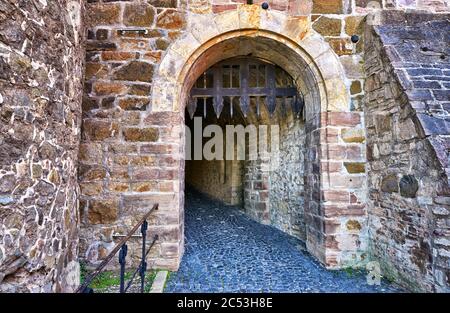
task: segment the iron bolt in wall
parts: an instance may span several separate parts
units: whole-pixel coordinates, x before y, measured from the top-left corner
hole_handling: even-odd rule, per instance
[[[359,40],[360,39],[358,35],[355,34],[351,36],[351,39],[352,43],[357,43]]]

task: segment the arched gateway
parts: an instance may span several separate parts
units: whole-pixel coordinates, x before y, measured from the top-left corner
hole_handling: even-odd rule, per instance
[[[304,167],[301,177],[304,181],[304,206],[305,239],[309,251],[330,269],[356,264],[364,259],[366,250],[365,225],[366,214],[364,204],[351,203],[351,195],[363,193],[364,186],[361,171],[348,171],[347,164],[364,164],[364,146],[360,143],[348,143],[333,136],[349,128],[362,128],[360,112],[349,112],[349,96],[345,85],[342,67],[335,54],[323,38],[313,31],[306,17],[292,17],[276,11],[267,11],[255,6],[239,6],[238,9],[215,15],[202,14],[189,16],[186,32],[170,46],[167,53],[163,58],[155,76],[151,94],[152,109],[145,121],[150,125],[160,125],[164,123],[174,123],[172,136],[169,140],[179,148],[179,168],[173,180],[179,181],[179,190],[175,193],[173,202],[166,209],[179,214],[179,245],[177,260],[181,257],[183,246],[184,157],[184,109],[189,100],[190,91],[198,77],[215,63],[234,57],[249,56],[266,60],[283,68],[293,79],[296,87],[303,95],[305,105],[304,120],[306,153]],[[358,227],[347,227],[354,224]],[[172,265],[177,267],[177,261]]]
[[[184,271],[193,251],[185,248],[184,238],[191,239],[191,213],[188,200],[185,213],[185,190],[189,184],[225,202],[239,205],[253,219],[276,227],[305,241],[308,250],[329,269],[367,264],[411,290],[449,292],[450,169],[448,55],[449,2],[445,0],[418,1],[281,0],[253,1],[231,0],[24,1],[1,0],[0,15],[0,292],[73,292],[79,284],[80,268],[96,267],[113,251],[116,244],[157,202],[160,209],[149,220],[148,236],[160,235],[147,260],[149,267]],[[279,126],[279,146],[266,151],[278,153],[280,161],[275,171],[266,162],[268,154],[248,154],[257,159],[207,163],[187,160],[189,132],[185,126],[199,120],[206,126]],[[228,231],[212,233],[221,223],[210,225],[210,242],[216,243],[215,234],[232,247],[245,246],[227,239]],[[129,242],[129,265],[137,265],[138,243],[133,237]],[[250,242],[259,232],[244,228],[239,237]],[[276,246],[261,230],[265,254]],[[272,256],[275,262],[298,250],[294,247]],[[285,267],[303,265],[301,260],[285,257]],[[252,225],[264,230],[269,229],[236,211]],[[212,207],[213,200],[204,206],[225,215],[227,211]],[[213,266],[208,250],[204,262]],[[240,253],[255,246],[234,250]],[[205,239],[200,231],[197,243]]]

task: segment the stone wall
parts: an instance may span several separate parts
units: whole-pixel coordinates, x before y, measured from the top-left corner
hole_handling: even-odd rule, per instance
[[[264,23],[274,31],[293,38],[302,38],[316,29],[319,33],[328,27],[311,27],[321,15],[337,16],[340,22],[331,21],[335,29],[332,35],[322,34],[327,42],[338,39],[331,47],[339,57],[346,74],[344,80],[336,81],[336,74],[324,75],[339,86],[330,95],[330,101],[336,101],[330,109],[360,110],[361,82],[363,76],[360,65],[362,50],[350,43],[350,34],[359,33],[361,18],[345,22],[348,10],[330,11],[328,7],[319,6],[314,9],[311,5],[295,7],[275,6],[267,11],[260,10],[260,5],[228,5],[218,10],[209,1],[182,1],[177,5],[169,1],[95,1],[88,6],[91,18],[88,37],[85,98],[83,104],[84,125],[80,159],[80,182],[82,189],[82,256],[92,264],[98,263],[114,245],[113,233],[125,231],[145,208],[151,206],[150,202],[161,201],[167,203],[165,217],[155,219],[153,229],[172,232],[168,243],[174,250],[169,261],[165,255],[155,259],[163,266],[175,267],[181,256],[182,248],[174,249],[176,243],[182,244],[183,209],[177,206],[183,201],[184,179],[183,163],[184,132],[176,133],[183,125],[171,124],[169,120],[161,125],[160,116],[168,115],[181,121],[184,110],[182,103],[174,103],[179,90],[174,93],[169,88],[175,74],[166,75],[182,65],[184,57],[189,55],[191,46],[215,33],[219,34],[238,23],[244,28],[260,27],[252,24]],[[348,231],[345,226],[347,219],[355,213],[364,215],[364,210],[349,210],[345,216],[332,215],[333,223],[340,226],[333,228],[333,237],[326,240],[324,222],[331,219],[323,215],[321,195],[321,161],[328,162],[328,157],[322,150],[318,135],[330,123],[333,134],[340,130],[338,123],[342,121],[345,127],[361,124],[360,112],[343,116],[330,117],[317,114],[308,123],[313,147],[305,160],[317,162],[304,171],[311,188],[306,202],[310,235],[309,245],[317,257],[333,267],[341,263],[340,256],[348,248],[341,249],[335,238],[352,249],[345,241],[358,242],[360,227],[351,231],[350,237],[340,234]],[[256,197],[252,203],[260,210],[260,221],[269,220],[268,193],[263,189],[268,186],[269,175],[251,178],[255,183],[251,192]],[[359,150],[359,156],[347,156],[346,143],[335,140],[337,150],[332,159],[338,158],[341,165],[336,171],[343,171],[336,186],[328,186],[327,189],[345,189],[344,182],[349,179],[342,162],[346,160],[362,162],[363,151],[361,147],[348,147],[353,152]],[[317,38],[309,37],[309,49],[317,54],[319,66],[341,73],[341,66],[334,66],[335,55],[318,45]],[[308,104],[307,113],[319,110],[317,86],[304,89]],[[293,68],[290,54],[272,60],[298,77],[300,69]],[[346,91],[339,87],[343,85],[352,86],[353,104],[343,102]],[[287,32],[276,28],[280,10],[286,19],[293,15],[285,25]],[[349,191],[364,189],[360,177],[363,173],[350,173],[357,178]],[[340,198],[328,198],[328,205],[353,205],[348,195],[347,203]],[[230,57],[240,54],[245,45],[241,40],[235,47],[235,53],[226,47]],[[258,52],[276,50],[265,41],[257,42],[261,47]],[[191,70],[188,79],[180,83],[187,86],[190,80],[196,81],[195,70]],[[162,136],[161,129],[173,127],[170,139]],[[201,23],[209,23],[211,18],[216,19],[214,27],[198,28]],[[325,244],[335,249],[326,262]],[[304,73],[305,85],[313,84],[314,78]],[[196,32],[195,36],[183,34],[184,28]],[[126,203],[131,198],[140,204],[130,206]],[[163,255],[160,246],[156,246],[155,255]],[[166,98],[170,103],[167,108],[160,105]],[[300,68],[305,60],[293,63]],[[207,62],[211,62],[216,57],[213,53]],[[156,118],[156,129],[150,128]],[[351,28],[344,32],[343,24]],[[361,142],[348,144],[359,146]],[[247,47],[254,47],[250,41]],[[170,196],[173,201],[164,200]]]
[[[270,172],[269,181],[269,203],[270,221],[272,225],[291,235],[306,241],[306,229],[304,213],[304,208],[305,204],[304,200],[305,190],[304,180],[306,157],[306,140],[304,124],[300,119],[290,120],[281,124],[280,133],[279,160],[279,165]]]
[[[86,63],[85,91],[83,102],[83,122],[79,177],[82,192],[81,201],[81,230],[80,257],[92,265],[100,262],[115,245],[113,234],[125,234],[154,203],[160,203],[160,209],[151,217],[149,234],[159,233],[160,239],[152,252],[149,265],[177,269],[181,253],[183,211],[174,211],[173,207],[183,207],[184,173],[184,162],[180,163],[180,157],[184,152],[184,145],[179,143],[183,120],[179,113],[151,113],[150,96],[154,70],[171,41],[178,37],[186,23],[182,8],[177,9],[177,1],[89,1],[87,8],[89,18]],[[131,256],[136,247],[131,244]]]
[[[306,99],[305,143],[308,149],[304,167],[305,203],[304,210],[308,250],[330,268],[353,265],[366,260],[366,219],[365,141],[362,99],[364,95],[363,50],[363,26],[367,12],[392,9],[426,8],[433,11],[448,10],[446,1],[396,1],[300,0],[270,1],[269,10],[261,10],[260,0],[249,6],[240,1],[181,0],[177,1],[106,1],[97,0],[88,3],[89,23],[86,63],[86,78],[83,105],[83,132],[80,156],[80,169],[82,228],[81,256],[92,264],[98,263],[114,245],[114,233],[124,233],[155,202],[160,202],[161,208],[152,221],[150,231],[162,235],[152,257],[157,266],[176,269],[183,251],[184,151],[184,108],[188,92],[200,73],[223,58],[251,54],[277,63],[298,80]],[[258,199],[264,217],[269,217],[268,205]],[[351,43],[351,35],[361,35],[357,43]]]
[[[226,136],[226,125],[231,125],[244,123],[243,119],[239,118],[240,114],[236,113],[233,119],[224,112],[218,120],[211,104],[206,119],[201,112],[195,116],[196,120],[200,119],[202,123],[202,133],[208,125],[221,125],[223,137],[223,153],[222,160],[208,160],[204,159],[198,160],[195,159],[194,145],[194,120],[187,117],[187,126],[190,130],[191,136],[191,153],[190,160],[185,160],[185,182],[186,188],[191,187],[198,191],[207,195],[211,198],[219,200],[227,204],[241,206],[243,203],[243,171],[244,161],[235,159],[233,160],[225,160],[227,134]],[[204,137],[202,144],[202,151],[208,141],[213,138],[208,137]],[[229,111],[229,105],[226,103],[223,111]],[[236,151],[237,147],[237,141],[234,141],[233,149]],[[217,136],[214,132],[210,137]],[[216,152],[215,147],[213,152]],[[220,137],[213,137],[216,139]]]
[[[214,160],[212,161],[202,160],[197,161],[186,161],[186,187],[191,187],[205,194],[214,199],[217,199],[229,205],[242,205],[242,175],[241,171],[242,167],[242,162],[236,161]]]
[[[449,47],[448,32],[450,28],[447,16],[432,16],[428,14],[383,14],[375,19],[383,24],[366,30],[365,69],[367,78],[365,86],[365,117],[366,121],[369,197],[368,201],[370,244],[370,256],[381,263],[383,275],[394,279],[413,290],[449,292],[450,286],[449,256],[450,250],[448,165],[449,129],[448,125],[450,90],[448,69],[450,64],[448,59]],[[435,18],[443,20],[433,22]]]
[[[82,85],[84,52],[84,34],[83,23],[84,1],[20,1],[13,0],[0,2],[0,292],[72,292],[79,282],[78,245],[78,204],[77,163],[80,134]]]

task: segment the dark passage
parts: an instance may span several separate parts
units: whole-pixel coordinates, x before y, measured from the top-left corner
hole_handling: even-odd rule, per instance
[[[207,198],[199,193],[192,191],[187,191],[185,224],[186,250],[179,271],[171,274],[165,292],[396,292],[395,288],[384,281],[381,286],[371,286],[367,284],[366,273],[353,270],[341,271],[328,271],[303,250],[303,245],[301,241],[282,232],[270,226],[263,225],[250,219],[238,209]]]

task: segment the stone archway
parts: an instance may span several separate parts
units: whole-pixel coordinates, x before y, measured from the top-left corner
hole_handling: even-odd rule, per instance
[[[305,94],[308,159],[305,170],[305,179],[307,187],[305,198],[305,208],[307,228],[307,249],[330,269],[357,264],[364,259],[366,250],[365,207],[359,196],[364,193],[364,147],[361,142],[347,141],[343,136],[348,127],[361,128],[361,115],[349,111],[349,96],[344,83],[343,71],[337,57],[327,43],[312,30],[306,17],[292,17],[279,12],[263,10],[255,6],[238,6],[237,10],[214,14],[191,15],[185,34],[170,46],[156,73],[152,90],[152,111],[145,120],[152,126],[162,122],[160,116],[170,116],[170,121],[178,122],[178,135],[172,134],[171,140],[176,141],[179,148],[180,167],[177,176],[180,186],[176,201],[180,219],[180,258],[182,253],[183,239],[183,201],[184,173],[183,150],[184,146],[183,113],[189,90],[199,75],[215,62],[231,57],[250,54],[273,62],[284,68],[295,80],[298,88]]]

